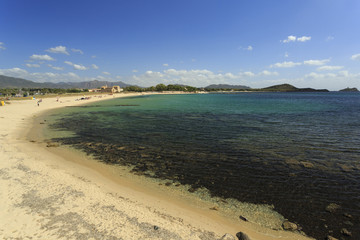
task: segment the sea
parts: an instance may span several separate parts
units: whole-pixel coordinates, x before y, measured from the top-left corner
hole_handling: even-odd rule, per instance
[[[317,239],[324,239],[329,235],[337,238],[352,239],[360,239],[360,93],[343,93],[339,92],[315,93],[228,93],[156,95],[148,95],[115,99],[74,107],[69,107],[53,112],[50,127],[56,134],[52,136],[52,140],[81,149],[107,164],[130,166],[133,172],[151,178],[160,179],[189,186],[188,191],[195,192],[199,189],[207,189],[211,196],[258,204],[267,204],[290,221],[298,224],[303,232]]]

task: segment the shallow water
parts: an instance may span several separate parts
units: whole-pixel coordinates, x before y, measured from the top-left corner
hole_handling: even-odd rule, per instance
[[[321,240],[329,234],[335,237],[341,237],[341,229],[345,228],[352,232],[352,239],[360,239],[360,94],[354,93],[242,93],[238,94],[169,95],[158,95],[116,99],[79,107],[70,107],[59,111],[53,118],[57,119],[51,126],[56,132],[55,140],[72,145],[98,157],[104,162],[132,166],[134,172],[140,172],[148,176],[191,185],[190,192],[203,187],[208,189],[212,195],[255,203],[273,204],[276,210],[290,220],[298,223],[306,233]],[[334,213],[325,212],[326,206],[331,203],[337,203],[342,207]],[[70,132],[74,135],[67,135],[62,131]]]

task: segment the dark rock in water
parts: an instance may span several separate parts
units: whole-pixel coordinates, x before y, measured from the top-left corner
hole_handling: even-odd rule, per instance
[[[351,214],[345,213],[343,215],[348,218],[352,219],[353,217]]]
[[[296,231],[298,228],[297,224],[291,222],[286,220],[286,221],[283,222],[282,226],[284,230],[292,231]]]
[[[326,239],[327,240],[338,240],[338,239],[329,235],[328,235]]]
[[[334,213],[338,210],[341,206],[335,203],[330,203],[325,209],[327,212]]]
[[[341,233],[346,236],[352,236],[352,233],[345,228],[343,228],[342,230],[341,228]]]
[[[172,183],[170,182],[166,182],[165,185],[168,186],[172,185]]]
[[[354,226],[354,224],[353,223],[349,221],[345,221],[344,224],[350,226]]]
[[[159,228],[159,227],[155,225],[154,228],[154,230],[158,230]]]
[[[244,221],[248,221],[246,218],[240,215],[239,218]]]
[[[239,240],[250,240],[250,239],[247,234],[246,234],[242,232],[238,232],[236,235],[238,239]]]
[[[236,240],[235,237],[228,233],[227,233],[218,240]]]
[[[192,193],[196,191],[196,189],[192,187],[187,190],[191,193]]]

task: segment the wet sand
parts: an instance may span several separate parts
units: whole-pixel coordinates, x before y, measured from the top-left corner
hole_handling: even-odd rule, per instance
[[[72,106],[111,98],[137,95],[119,94],[113,96],[105,95],[101,98],[93,97],[89,100],[75,101],[78,97],[63,97],[58,103],[55,98],[44,98],[38,107],[36,100],[13,101],[0,109],[0,207],[0,237],[4,239],[8,238],[35,239],[197,239],[220,239],[224,234],[228,233],[234,236],[238,232],[244,232],[252,239],[310,239],[297,233],[267,228],[253,222],[246,222],[240,219],[238,213],[227,210],[215,202],[206,202],[189,194],[183,194],[157,182],[146,181],[143,177],[130,174],[127,168],[115,168],[92,160],[86,155],[62,146],[56,147],[47,147],[47,143],[43,141],[39,125],[46,124],[41,117],[48,110],[68,106]],[[272,218],[267,221],[277,221]],[[249,208],[255,207],[249,204]]]

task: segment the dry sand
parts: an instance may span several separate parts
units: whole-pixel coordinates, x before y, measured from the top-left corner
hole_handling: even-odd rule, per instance
[[[210,210],[214,205],[188,196],[183,196],[168,190],[163,186],[142,182],[143,178],[129,174],[116,172],[111,168],[103,164],[88,160],[84,154],[65,151],[63,147],[55,148],[47,148],[46,143],[35,141],[29,141],[28,137],[30,131],[36,123],[35,119],[47,110],[68,106],[72,106],[116,97],[131,96],[122,94],[112,96],[106,95],[101,98],[93,97],[89,100],[75,101],[78,97],[63,97],[58,103],[55,98],[45,98],[37,107],[37,100],[14,101],[0,108],[0,239],[7,239],[193,239],[220,239],[226,232],[234,236],[238,232],[244,232],[252,239],[310,239],[299,234],[286,231],[269,229],[252,222],[247,222],[240,220],[238,215],[230,216],[226,212]],[[32,132],[32,137],[36,140],[36,132]]]

